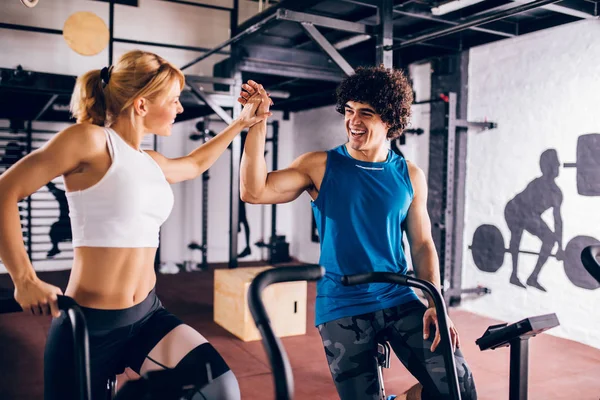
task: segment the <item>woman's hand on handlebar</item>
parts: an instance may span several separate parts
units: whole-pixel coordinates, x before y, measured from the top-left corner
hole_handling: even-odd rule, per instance
[[[54,317],[60,316],[60,310],[58,307],[57,296],[63,294],[61,289],[57,287],[42,281],[36,275],[35,277],[23,279],[15,282],[15,288],[14,295],[15,299],[19,304],[23,310],[23,312],[39,316],[44,315],[44,316],[51,315]]]

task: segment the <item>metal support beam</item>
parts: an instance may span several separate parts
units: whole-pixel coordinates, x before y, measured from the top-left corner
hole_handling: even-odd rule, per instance
[[[184,5],[188,5],[198,7],[207,8],[224,11],[230,12],[234,9],[231,8],[213,5],[194,2],[181,0],[164,0],[162,1],[180,4]]]
[[[186,82],[189,82],[193,83],[197,82],[204,83],[211,83],[216,84],[231,85],[235,84],[235,80],[231,78],[221,78],[208,76],[190,75],[186,75]]]
[[[348,21],[327,17],[284,9],[279,9],[276,14],[278,20],[282,20],[303,23],[309,23],[318,26],[343,31],[361,34],[369,34],[370,30],[366,24]]]
[[[394,14],[405,16],[412,18],[430,21],[453,26],[460,25],[460,21],[454,21],[434,16],[430,14],[414,11],[407,12],[409,11],[394,10]],[[468,30],[476,31],[509,38],[511,37],[515,37],[517,33],[512,33],[495,30],[487,28],[476,27],[472,27]]]
[[[110,67],[113,63],[113,58],[114,36],[114,0],[110,0],[109,5],[109,32],[108,55],[108,66]]]
[[[393,50],[391,47],[393,44],[393,0],[383,0],[380,7],[378,8],[380,23],[380,31],[378,35],[376,51],[376,66],[382,65],[386,68],[393,68]]]
[[[304,30],[335,63],[343,70],[345,74],[349,76],[354,74],[354,69],[323,35],[319,31],[312,23],[303,22],[301,25]]]
[[[528,362],[529,338],[524,338],[518,337],[510,341],[510,357],[509,380],[509,400],[528,400],[528,374],[529,366]]]
[[[468,18],[458,25],[437,30],[423,32],[412,38],[390,47],[393,50],[404,48],[425,41],[434,39],[456,33],[472,27],[488,23],[514,15],[546,5],[558,2],[559,0],[538,0],[524,4],[520,4],[508,9],[497,12],[485,13],[473,18]]]
[[[558,13],[584,19],[598,19],[597,15],[590,14],[583,11],[577,10],[564,6],[554,4],[550,4],[541,7],[541,8]],[[523,5],[524,1],[522,0],[512,0]]]
[[[237,34],[231,38],[217,46],[201,56],[197,58],[180,68],[182,71],[190,67],[216,53],[220,50],[241,40],[259,31],[267,26],[277,20],[278,13],[269,16],[264,19],[256,24],[251,26],[245,30]]]
[[[27,251],[29,259],[32,260],[33,258],[33,250],[31,241],[32,227],[32,196],[30,195],[26,198],[27,206],[26,216],[27,224]],[[30,154],[33,150],[32,141],[33,132],[32,121],[27,121],[26,128],[27,129],[26,154]]]
[[[44,28],[32,26],[13,24],[4,23],[0,23],[0,29],[6,29],[26,31],[31,32],[44,33],[62,35],[64,31],[54,29]]]
[[[58,97],[57,93],[51,96],[51,97],[49,100],[40,111],[34,118],[33,120],[36,121],[40,119],[43,115],[52,105],[56,100]]]
[[[246,59],[239,62],[239,67],[240,71],[258,73],[265,75],[273,75],[279,77],[284,77],[335,82],[339,82],[343,79],[344,75],[338,72],[337,68],[335,69],[326,70],[314,68],[309,68],[303,65],[296,66],[292,66],[281,63],[260,61],[248,60]]]
[[[121,38],[114,38],[113,36],[112,43],[122,43],[169,48],[184,50],[203,52],[207,52],[212,49],[202,47],[179,45],[164,43],[143,41]],[[50,29],[24,25],[0,23],[0,29],[7,29],[24,31],[42,33],[61,35],[63,34],[63,30]],[[217,51],[216,53],[223,55],[229,55],[230,53],[226,51]]]
[[[123,43],[140,45],[151,46],[184,50],[195,51],[204,53],[212,49],[202,47],[192,46],[178,45],[165,43],[151,42],[120,38],[114,38],[112,42],[119,43]],[[224,51],[219,51],[218,54],[228,55],[231,53]]]
[[[338,73],[338,69],[332,65],[329,57],[320,51],[310,50],[304,50],[296,48],[285,48],[277,46],[249,44],[243,44],[243,56],[242,60],[247,61],[254,61],[277,64],[277,66],[285,68],[286,66],[310,69],[315,70],[322,70],[330,72]],[[312,45],[313,41],[309,36],[307,39]]]
[[[359,44],[363,42],[371,39],[371,35],[367,35],[365,34],[363,35],[358,35],[345,39],[339,41],[333,44],[333,47],[338,50],[341,50]]]
[[[304,95],[296,96],[289,99],[277,102],[277,107],[288,106],[288,108],[290,104],[307,101],[313,99],[321,98],[329,96],[335,101],[334,89],[320,92],[312,93]]]
[[[236,36],[238,32],[239,14],[239,0],[233,0],[233,9],[231,10],[230,17],[230,37]]]
[[[77,78],[73,76],[36,72],[24,70],[19,66],[15,69],[0,68],[0,87],[9,88],[22,91],[34,92],[38,94],[61,94],[71,96]]]
[[[454,254],[453,238],[454,220],[455,169],[456,143],[456,115],[458,104],[457,94],[452,92],[448,94],[449,100],[447,106],[447,126],[446,149],[446,174],[444,208],[443,224],[444,238],[444,260],[442,270],[441,283],[444,290],[451,288],[453,254]],[[444,292],[446,300],[448,296]]]
[[[348,3],[366,7],[375,8],[379,5],[375,2],[378,0],[340,0],[347,3]]]
[[[230,196],[230,229],[229,264],[229,268],[236,268],[238,265],[238,237],[239,215],[240,189],[239,191],[241,151],[241,135],[237,135],[231,143],[230,185],[231,189]],[[236,94],[241,91],[242,81],[241,71],[236,70],[233,76],[235,83],[232,91]],[[236,101],[233,106],[233,120],[240,115],[242,108],[241,104]]]
[[[275,250],[275,245],[277,238],[277,204],[271,204],[271,231],[269,253],[269,260],[272,264],[276,257]],[[275,120],[272,124],[272,133],[271,137],[272,151],[272,170],[277,172],[278,168],[278,158],[279,136],[279,121]]]
[[[208,95],[194,85],[193,82],[186,80],[186,83],[189,87],[192,92],[212,109],[225,123],[229,124],[234,120],[231,116]]]

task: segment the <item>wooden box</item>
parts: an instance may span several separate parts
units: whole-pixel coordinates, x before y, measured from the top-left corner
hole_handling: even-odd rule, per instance
[[[265,270],[273,267],[265,266],[263,267],[250,267],[231,269],[218,269],[214,271],[214,321],[221,326],[239,338],[244,341],[253,341],[262,339],[256,327],[248,307],[247,294],[250,284],[256,275]],[[301,282],[293,282],[277,283],[269,286],[261,294],[275,334],[280,337],[306,334],[307,281]]]

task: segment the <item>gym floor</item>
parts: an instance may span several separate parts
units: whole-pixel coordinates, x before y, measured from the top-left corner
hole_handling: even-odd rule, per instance
[[[244,399],[271,399],[273,394],[272,377],[261,342],[243,342],[213,322],[213,270],[205,272],[158,276],[157,292],[165,306],[208,338],[226,360],[237,376]],[[530,341],[529,398],[533,400],[600,400],[600,382],[599,378],[600,350],[571,341],[543,334]],[[43,350],[50,319],[30,317],[20,314],[0,315],[0,398],[7,400],[41,399],[43,391]],[[489,326],[497,321],[452,308],[450,314],[460,333],[463,351],[474,373],[480,400],[495,400],[508,399],[508,386],[509,356],[508,348],[481,352],[474,342]],[[308,285],[308,327],[306,335],[282,339],[293,368],[297,399],[336,399],[336,393],[330,377],[318,331],[312,327],[315,289],[314,282]],[[401,393],[416,382],[393,356],[391,370],[384,370],[387,394]],[[41,279],[65,289],[68,277],[68,271],[39,273]],[[8,275],[0,275],[0,287],[9,288],[11,284]],[[119,377],[119,384],[124,383],[126,375]],[[223,264],[212,268],[226,268]],[[261,264],[249,262],[248,266]]]

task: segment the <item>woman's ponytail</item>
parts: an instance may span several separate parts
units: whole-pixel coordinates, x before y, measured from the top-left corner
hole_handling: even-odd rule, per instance
[[[86,73],[78,78],[75,87],[71,100],[71,113],[78,123],[90,123],[101,126],[105,125],[107,110],[104,89],[104,85],[101,75],[101,70],[93,70]]]

